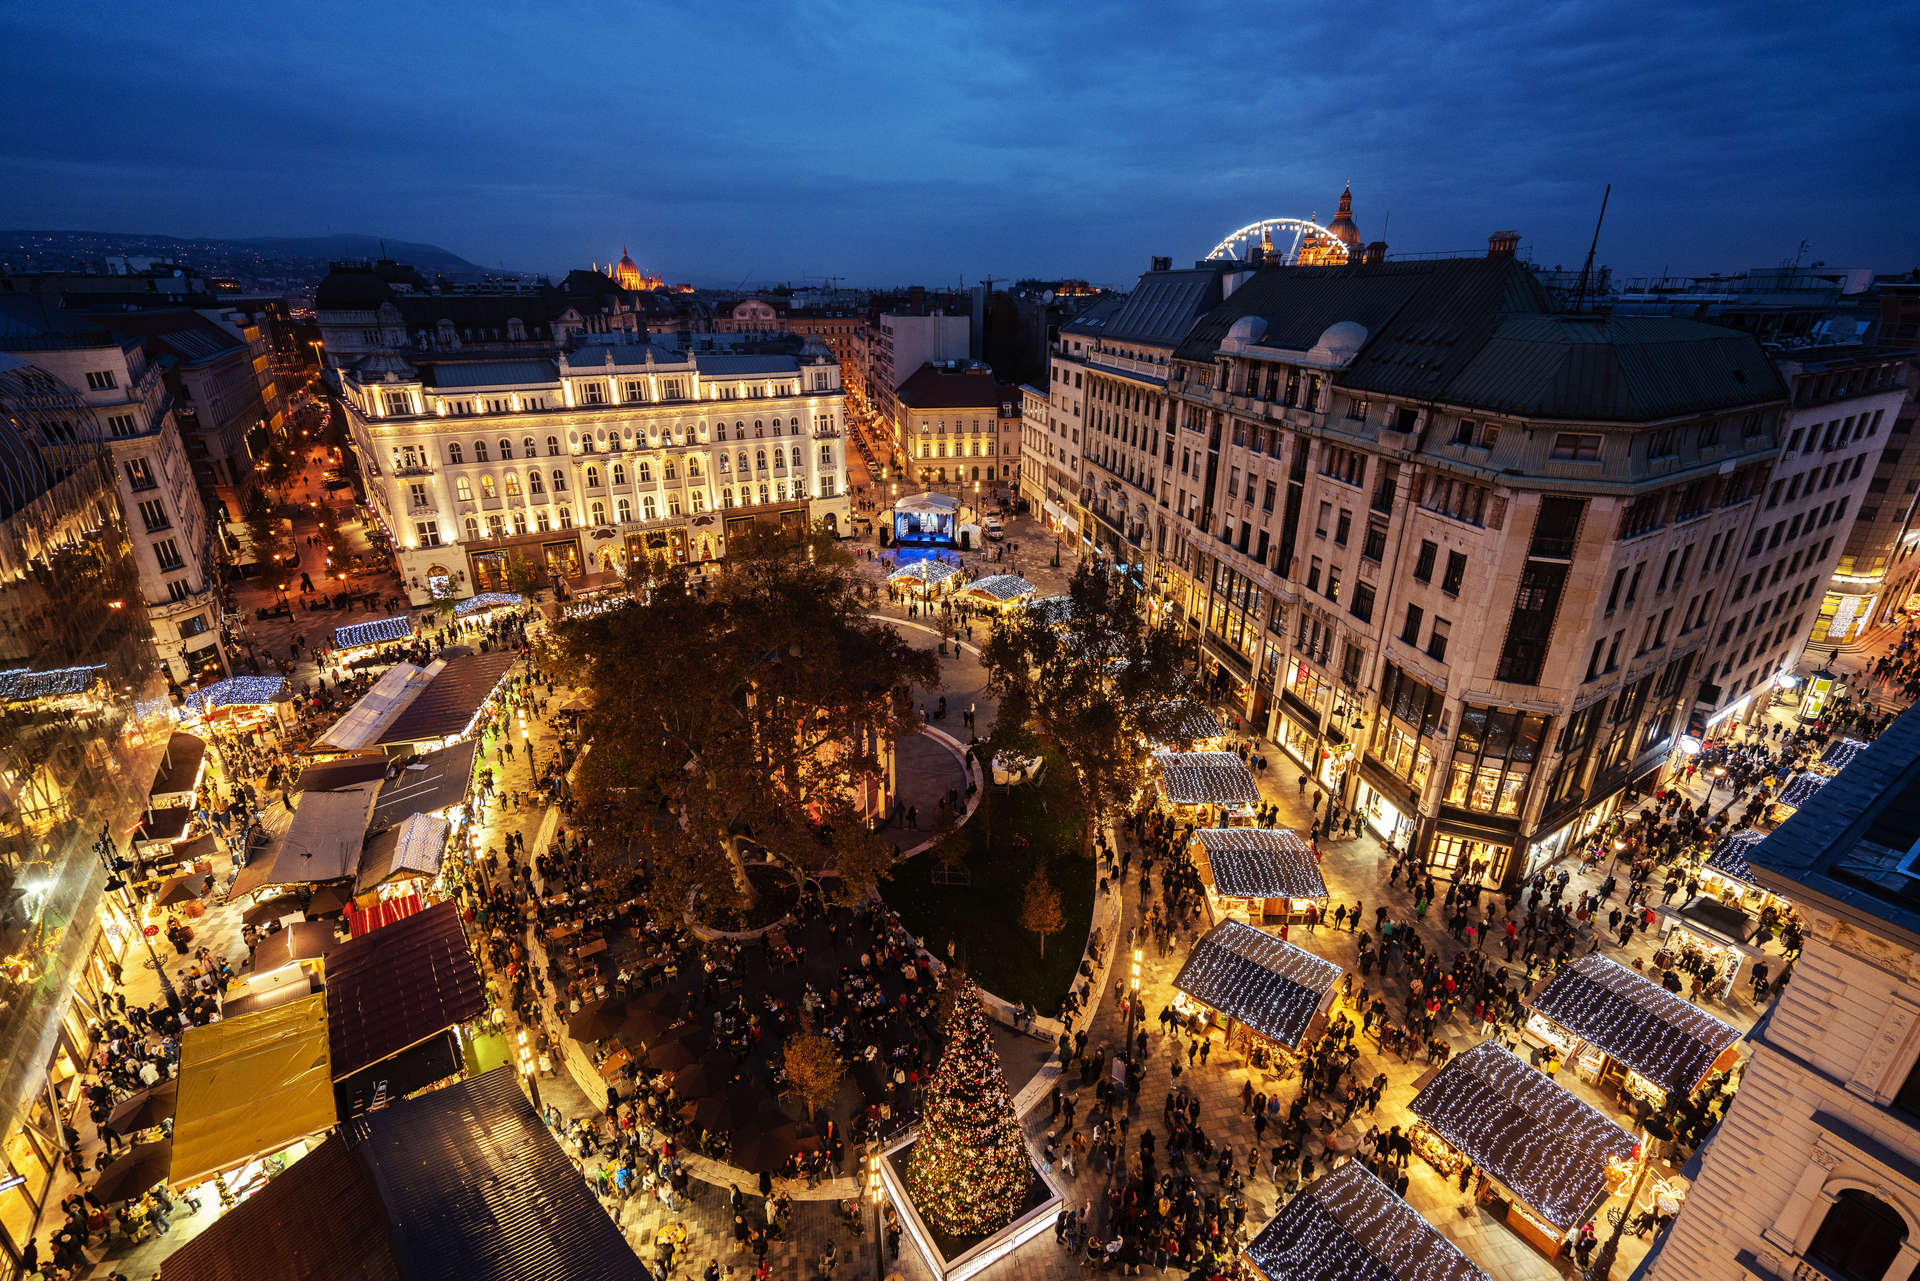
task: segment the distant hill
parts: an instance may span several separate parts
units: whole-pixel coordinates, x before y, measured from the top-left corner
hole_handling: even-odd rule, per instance
[[[16,271],[114,271],[116,259],[145,259],[182,264],[214,277],[231,278],[243,289],[297,294],[310,290],[326,273],[330,260],[387,257],[411,264],[429,279],[439,276],[457,280],[475,280],[485,275],[518,274],[493,272],[436,245],[360,235],[234,239],[171,236],[162,234],[79,231],[0,230],[0,266]]]
[[[251,238],[234,242],[290,258],[369,259],[384,257],[411,264],[430,277],[433,273],[482,275],[486,269],[438,246],[426,243],[386,240],[376,236],[347,234],[315,237],[279,237]]]

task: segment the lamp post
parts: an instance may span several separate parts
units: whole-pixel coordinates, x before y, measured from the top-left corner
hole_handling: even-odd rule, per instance
[[[1127,1030],[1129,1057],[1131,1062],[1131,1050],[1137,1006],[1141,989],[1143,949],[1139,947],[1134,947],[1131,954],[1131,967],[1128,987]]]
[[[877,1143],[870,1148],[867,1160],[866,1191],[872,1206],[874,1252],[876,1281],[884,1275],[886,1262],[885,1253],[885,1239],[882,1221],[882,1190],[881,1167],[882,1156]]]
[[[1728,769],[1723,765],[1715,765],[1710,772],[1708,791],[1705,803],[1710,811],[1711,805],[1713,793],[1719,782],[1726,774]]]

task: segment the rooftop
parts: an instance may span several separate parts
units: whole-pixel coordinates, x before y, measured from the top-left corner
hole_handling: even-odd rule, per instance
[[[1738,1030],[1629,968],[1594,952],[1559,970],[1532,1001],[1533,1007],[1669,1092],[1690,1093],[1714,1067],[1719,1056],[1741,1038]]]
[[[1327,898],[1328,890],[1309,843],[1291,829],[1213,828],[1196,830],[1193,835],[1203,849],[1217,893],[1244,898]]]
[[[1017,386],[999,383],[988,366],[971,364],[956,368],[943,367],[930,362],[923,365],[905,380],[899,389],[898,398],[901,405],[916,409],[966,409],[997,410],[1004,401],[1019,399]]]
[[[1244,1254],[1270,1281],[1488,1281],[1487,1275],[1468,1260],[1449,1240],[1359,1162],[1352,1160],[1315,1180],[1282,1207],[1245,1247]]]
[[[1305,1039],[1325,997],[1342,975],[1342,967],[1244,923],[1230,919],[1214,927],[1196,942],[1173,984],[1180,992],[1235,1019],[1273,1042],[1293,1049]]]

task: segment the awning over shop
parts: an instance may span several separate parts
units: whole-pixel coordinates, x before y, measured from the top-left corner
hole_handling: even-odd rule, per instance
[[[337,627],[333,633],[333,645],[336,650],[349,650],[407,638],[412,635],[413,628],[410,616],[401,615]]]
[[[394,665],[331,726],[312,743],[311,751],[355,751],[372,746],[422,689],[437,675],[441,665],[437,662],[424,669],[402,661]]]
[[[1596,1046],[1621,1063],[1670,1092],[1689,1094],[1714,1067],[1721,1054],[1739,1040],[1739,1031],[1631,969],[1598,954],[1590,954],[1561,969],[1532,1000],[1533,1008]]]
[[[1214,927],[1195,944],[1173,984],[1181,993],[1238,1021],[1281,1046],[1297,1048],[1342,972],[1341,967],[1235,919]]]
[[[178,1104],[169,1184],[186,1188],[331,1127],[336,1121],[324,994],[316,993],[286,1005],[185,1030],[181,1043]]]
[[[366,910],[356,910],[350,900],[343,905],[347,913],[351,937],[356,939],[419,913],[425,908],[419,893],[407,893],[376,901]]]
[[[436,813],[466,801],[471,785],[478,740],[468,739],[436,751],[415,755],[383,786],[372,817],[371,828],[376,831],[397,825],[415,813]]]
[[[399,825],[382,831],[367,843],[357,881],[357,892],[364,893],[390,881],[409,878],[430,878],[438,874],[450,826],[447,820],[430,814],[415,813]]]
[[[1076,517],[1053,501],[1049,500],[1043,503],[1043,513],[1056,524],[1069,532],[1077,531],[1078,523]]]
[[[1166,802],[1178,805],[1252,806],[1260,803],[1260,793],[1252,774],[1238,756],[1230,752],[1202,752],[1186,753],[1162,752],[1154,754],[1160,773],[1158,786]]]
[[[1200,844],[1211,872],[1214,888],[1219,894],[1245,898],[1327,898],[1328,890],[1309,843],[1291,829],[1211,828],[1196,830],[1193,838]]]
[[[411,698],[375,741],[382,749],[410,743],[435,743],[448,737],[464,735],[484,704],[519,657],[516,651],[501,650],[444,659],[428,667],[430,678],[424,687],[414,690]]]
[[[1631,1159],[1636,1144],[1629,1133],[1496,1042],[1488,1040],[1458,1055],[1438,1069],[1410,1103],[1411,1112],[1444,1140],[1521,1199],[1532,1211],[1564,1233],[1583,1220],[1605,1188],[1608,1167]]]
[[[230,893],[238,895],[273,885],[327,882],[355,874],[381,784],[366,782],[339,790],[302,793],[285,833],[265,855],[248,864],[237,875]]]
[[[444,902],[341,945],[327,958],[326,997],[335,1079],[342,1078],[484,1012],[486,1004],[483,986],[454,903]]]
[[[256,974],[265,974],[298,961],[323,959],[340,944],[330,924],[302,921],[274,932],[259,942],[254,951],[253,969]]]
[[[1353,1160],[1320,1177],[1291,1199],[1244,1248],[1245,1257],[1270,1281],[1489,1281],[1488,1275],[1468,1260],[1453,1244],[1359,1162]]]

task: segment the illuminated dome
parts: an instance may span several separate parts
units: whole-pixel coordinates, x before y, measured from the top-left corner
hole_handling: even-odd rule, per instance
[[[627,247],[623,244],[623,252],[611,275],[622,288],[638,291],[643,291],[659,289],[663,283],[659,277],[643,274],[628,252]]]
[[[1327,225],[1327,229],[1351,250],[1361,248],[1361,238],[1352,215],[1352,198],[1350,184],[1345,187],[1340,198],[1336,214]]]

